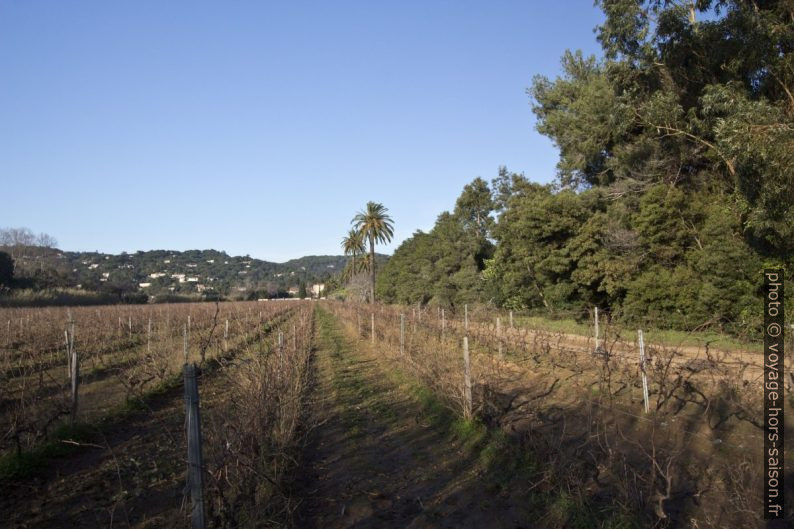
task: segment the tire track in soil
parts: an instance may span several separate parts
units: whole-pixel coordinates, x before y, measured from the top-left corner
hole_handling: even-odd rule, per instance
[[[318,310],[315,362],[316,378],[312,405],[315,424],[303,456],[303,468],[299,470],[294,495],[302,500],[295,521],[297,527],[309,529],[376,528],[507,528],[516,529],[533,525],[525,502],[509,492],[493,490],[475,457],[451,440],[448,432],[433,424],[424,414],[422,405],[399,389],[384,373],[371,352],[354,346],[331,315]]]

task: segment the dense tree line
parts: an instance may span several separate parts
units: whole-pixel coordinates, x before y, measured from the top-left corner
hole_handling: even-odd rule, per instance
[[[553,185],[538,185],[503,168],[489,186],[480,178],[465,188],[453,213],[443,213],[430,233],[418,232],[399,248],[380,276],[378,291],[387,301],[457,304],[474,300],[503,306],[552,312],[581,311],[592,305],[608,308],[625,320],[675,328],[722,327],[736,332],[758,328],[761,316],[762,268],[784,266],[790,279],[794,255],[794,13],[791,2],[697,1],[693,3],[625,0],[605,0],[598,2],[607,17],[596,33],[604,51],[601,59],[567,51],[562,60],[563,75],[553,80],[538,76],[530,89],[538,130],[552,139],[560,150],[557,179]]]

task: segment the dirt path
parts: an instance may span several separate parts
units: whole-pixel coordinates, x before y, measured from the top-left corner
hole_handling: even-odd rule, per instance
[[[448,429],[426,414],[426,407],[404,391],[384,373],[367,346],[356,346],[343,332],[331,315],[320,310],[318,314],[314,418],[317,423],[304,456],[304,469],[299,471],[296,495],[303,499],[295,525],[304,528],[466,528],[481,527],[514,529],[531,526],[529,513],[521,510],[528,503],[511,497],[510,493],[495,485],[494,476],[481,465],[481,458],[452,437]]]

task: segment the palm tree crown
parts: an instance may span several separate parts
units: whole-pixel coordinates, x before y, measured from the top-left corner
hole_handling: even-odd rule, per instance
[[[356,262],[356,257],[365,253],[366,251],[363,236],[361,232],[355,229],[350,229],[349,233],[344,237],[342,238],[341,245],[345,255],[348,255],[352,257],[352,261],[350,273],[351,278],[357,271]]]
[[[381,204],[369,201],[364,210],[357,213],[351,222],[360,235],[369,242],[370,258],[370,302],[374,304],[375,270],[375,243],[386,243],[390,242],[393,236],[393,221],[387,213],[388,209]]]

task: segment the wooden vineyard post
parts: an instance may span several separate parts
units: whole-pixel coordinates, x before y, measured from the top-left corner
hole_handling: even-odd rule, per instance
[[[295,324],[294,323],[292,328],[293,330],[293,350],[297,352],[298,347],[297,346],[297,329]]]
[[[468,336],[463,336],[463,349],[464,371],[464,418],[470,419],[472,415],[472,400],[471,385],[470,362]]]
[[[414,307],[412,310],[412,324],[413,332],[415,335],[416,331],[416,310]]]
[[[645,413],[649,413],[649,401],[647,379],[646,369],[645,367],[646,363],[643,330],[638,330],[638,339],[640,359],[640,366],[643,388],[643,397]]]
[[[513,310],[509,311],[509,325],[512,330],[513,327]]]
[[[78,405],[79,377],[79,356],[74,347],[74,330],[75,324],[70,311],[69,318],[68,328],[66,332],[68,364],[69,370],[71,396],[70,423],[73,424],[77,421]]]
[[[599,320],[598,307],[595,307],[594,314],[594,324],[595,338],[596,350],[600,350],[599,324]]]
[[[185,323],[183,330],[183,352],[185,364],[187,364],[188,356],[188,329],[186,324]]]
[[[503,349],[501,329],[501,324],[500,319],[498,316],[496,319],[496,329],[498,348],[498,354],[500,358],[503,358]]]
[[[130,340],[132,337],[132,329],[131,316],[128,316],[128,336]]]
[[[445,331],[445,309],[441,309],[441,325],[442,339]]]
[[[224,339],[224,351],[228,353],[228,339],[229,327],[229,323],[228,319],[225,320]]]
[[[151,353],[151,317],[149,317],[147,327],[147,353]]]
[[[464,306],[464,329],[467,333],[468,329],[468,306],[466,303]]]
[[[374,313],[375,312],[371,313],[371,342],[374,346],[375,342],[375,317]]]
[[[71,365],[72,361],[70,345],[69,334],[68,328],[64,331],[66,352],[67,366],[67,376],[70,380],[72,371]]]
[[[187,320],[187,327],[186,325],[187,333],[187,339],[189,342],[190,337],[191,325],[191,317],[192,316],[188,315]]]
[[[278,337],[278,348],[279,368],[278,373],[279,379],[283,370],[284,358],[284,339],[283,332],[279,330]]]
[[[405,344],[404,321],[405,321],[404,314],[400,314],[400,353],[402,357],[404,354]]]
[[[187,485],[191,498],[191,528],[196,529],[205,529],[203,498],[203,477],[202,473],[203,465],[198,386],[197,384],[195,364],[186,364],[184,368],[184,381],[186,416],[186,427],[188,454]]]

